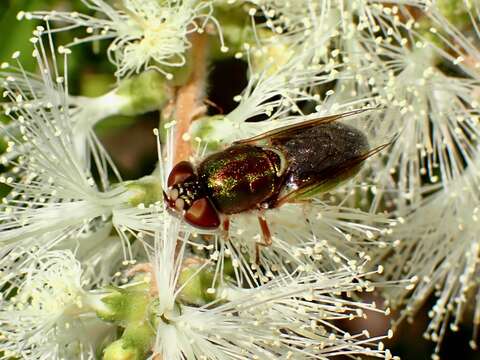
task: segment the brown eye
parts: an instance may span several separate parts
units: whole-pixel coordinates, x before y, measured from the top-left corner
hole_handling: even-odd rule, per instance
[[[183,182],[190,177],[194,175],[194,170],[193,166],[190,162],[184,161],[181,162],[177,164],[176,164],[170,173],[168,179],[167,183],[168,187],[170,187]]]
[[[218,228],[220,224],[220,219],[218,214],[216,210],[210,201],[206,198],[201,198],[201,199],[194,201],[192,205],[186,212],[184,216],[186,221],[190,224],[196,227],[206,229],[211,229]]]

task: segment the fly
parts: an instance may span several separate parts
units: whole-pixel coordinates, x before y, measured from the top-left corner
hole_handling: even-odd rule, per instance
[[[263,243],[257,243],[257,260],[259,255],[259,247],[272,245],[272,236],[266,220],[263,214],[266,210],[279,207],[286,203],[307,200],[317,194],[328,191],[357,174],[365,160],[385,148],[389,143],[371,149],[364,133],[353,127],[336,121],[360,113],[367,110],[356,110],[350,112],[322,117],[283,127],[246,139],[235,142],[229,147],[205,158],[195,167],[191,162],[183,161],[174,166],[167,180],[168,190],[164,195],[169,208],[183,217],[188,224],[201,229],[218,229],[223,223],[223,229],[228,233],[229,215],[251,211],[257,211],[259,224],[263,237]]]

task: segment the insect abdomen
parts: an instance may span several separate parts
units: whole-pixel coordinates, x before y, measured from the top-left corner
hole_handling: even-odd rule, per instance
[[[341,123],[329,123],[302,130],[287,138],[274,139],[272,145],[284,153],[289,165],[285,174],[284,187],[287,191],[296,189],[307,183],[317,183],[318,187],[313,189],[315,193],[326,191],[356,174],[359,170],[363,161],[358,159],[370,150],[367,138],[360,130]]]

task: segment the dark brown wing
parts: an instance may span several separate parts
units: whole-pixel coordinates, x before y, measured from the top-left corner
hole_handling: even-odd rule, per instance
[[[340,119],[348,117],[365,112],[374,110],[379,108],[367,108],[355,110],[339,114],[331,115],[304,121],[296,124],[281,127],[258,135],[250,138],[239,140],[233,143],[233,145],[247,144],[251,144],[265,139],[274,140],[274,139],[287,138],[291,137],[292,135],[300,130],[304,130],[310,128],[323,124],[331,123]]]
[[[308,194],[321,193],[320,189],[330,182],[334,182],[338,179],[346,179],[350,176],[343,176],[346,174],[352,169],[356,168],[364,161],[375,154],[381,151],[392,144],[396,140],[390,142],[379,146],[361,155],[350,160],[342,165],[335,168],[327,168],[315,178],[302,184],[296,189],[285,194],[281,194],[276,200],[272,207],[278,207],[286,203],[295,201],[300,199],[304,199],[308,197]]]

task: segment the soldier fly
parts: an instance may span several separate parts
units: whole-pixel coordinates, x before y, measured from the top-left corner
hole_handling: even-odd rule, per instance
[[[218,229],[223,222],[223,229],[228,233],[229,215],[250,211],[257,211],[259,223],[264,243],[257,244],[257,260],[260,246],[269,246],[272,242],[270,230],[263,214],[268,209],[277,208],[288,202],[304,201],[315,195],[329,190],[358,173],[363,162],[369,157],[385,148],[388,144],[371,149],[366,137],[360,130],[335,121],[367,110],[357,110],[345,113],[322,117],[283,127],[246,139],[235,142],[224,150],[208,156],[195,167],[189,162],[183,161],[174,166],[167,180],[168,192],[164,195],[168,208],[181,216],[192,226],[203,229]]]

